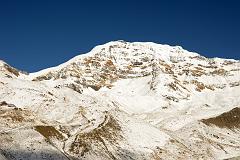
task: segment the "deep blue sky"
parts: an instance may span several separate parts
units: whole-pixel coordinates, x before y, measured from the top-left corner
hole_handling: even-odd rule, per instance
[[[173,45],[182,45],[186,50],[195,51],[209,57],[220,57],[240,59],[240,2],[237,0],[118,0],[19,0],[0,0],[0,58],[13,66],[26,71],[31,72],[57,65],[81,53],[87,52],[95,46],[109,41],[122,39],[128,41],[150,41]]]

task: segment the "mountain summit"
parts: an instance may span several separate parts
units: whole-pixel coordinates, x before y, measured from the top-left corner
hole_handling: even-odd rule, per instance
[[[95,47],[88,53],[77,56],[58,66],[30,74],[20,71],[1,61],[0,66],[0,118],[1,122],[0,129],[0,159],[116,159],[224,159],[240,156],[240,107],[240,60],[213,58],[207,58],[196,53],[188,51],[179,46],[162,45],[150,42],[137,42],[131,43],[123,41],[116,41]]]

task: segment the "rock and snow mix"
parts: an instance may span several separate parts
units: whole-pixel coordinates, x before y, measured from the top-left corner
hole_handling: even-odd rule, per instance
[[[222,159],[240,156],[240,61],[227,59],[213,58],[207,58],[195,53],[187,51],[178,46],[174,47],[152,43],[115,41],[96,47],[87,54],[80,55],[59,66],[28,74],[12,67],[1,60],[0,63],[0,159],[128,159]]]

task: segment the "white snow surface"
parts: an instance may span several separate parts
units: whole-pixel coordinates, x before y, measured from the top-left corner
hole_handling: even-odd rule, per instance
[[[1,122],[0,127],[0,159],[109,159],[222,159],[240,156],[240,128],[220,127],[203,123],[203,119],[213,118],[240,107],[240,62],[235,60],[216,58],[207,58],[193,52],[188,51],[179,46],[173,46],[157,44],[150,42],[136,42],[114,41],[93,48],[89,53],[79,55],[60,65],[34,73],[27,74],[7,67],[5,62],[0,61],[0,118]]]

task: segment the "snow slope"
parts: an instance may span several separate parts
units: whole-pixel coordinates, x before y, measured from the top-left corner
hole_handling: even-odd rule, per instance
[[[240,135],[238,110],[240,106],[240,61],[236,60],[204,57],[196,53],[190,52],[179,46],[172,46],[157,44],[149,42],[136,42],[132,43],[121,41],[116,41],[95,47],[89,53],[77,56],[63,64],[34,73],[27,74],[12,67],[1,60],[0,65],[0,118],[1,122],[0,127],[0,158],[15,159],[222,159],[240,156]]]

